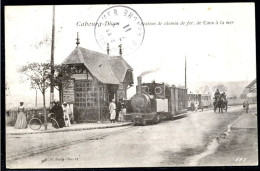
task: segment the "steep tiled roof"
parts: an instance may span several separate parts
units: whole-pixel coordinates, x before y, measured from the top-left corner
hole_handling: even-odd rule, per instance
[[[80,60],[78,52],[79,52],[78,48],[74,49],[72,53],[63,61],[63,64],[79,64],[84,62]]]
[[[255,84],[256,84],[256,80],[257,79],[253,80],[250,84],[246,86],[246,88],[250,88],[251,87]]]
[[[132,68],[122,57],[118,56],[111,56],[113,57],[109,57],[109,63],[113,72],[115,77],[116,77],[119,82],[123,82],[125,77],[126,72],[129,70],[133,70]]]
[[[124,80],[127,71],[129,70],[133,70],[131,67],[122,57],[118,56],[108,56],[104,54],[86,49],[81,47],[76,47],[76,48],[63,62],[63,64],[80,64],[80,63],[85,65],[93,76],[97,78],[100,82],[108,84],[118,84]]]

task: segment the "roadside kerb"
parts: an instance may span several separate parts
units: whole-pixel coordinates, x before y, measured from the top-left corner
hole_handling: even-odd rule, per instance
[[[231,132],[231,127],[242,118],[244,114],[243,114],[233,122],[232,123],[228,125],[228,129],[227,132]]]
[[[241,128],[237,127],[233,127],[233,126],[246,116],[249,115],[256,115],[252,113],[243,113],[241,116],[232,123],[229,125],[228,126],[228,132],[231,132],[231,130],[235,130],[246,129],[257,129],[253,127],[239,127]]]
[[[6,135],[18,135],[33,134],[49,133],[60,132],[78,131],[88,130],[97,129],[103,129],[110,128],[121,127],[125,126],[132,125],[132,123],[124,123],[126,124],[114,125],[105,126],[95,127],[90,127],[82,128],[66,129],[61,129],[41,131],[29,132],[12,133],[6,133]]]

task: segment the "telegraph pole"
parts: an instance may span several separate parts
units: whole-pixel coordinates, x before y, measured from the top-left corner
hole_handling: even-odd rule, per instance
[[[54,47],[55,43],[55,6],[53,6],[53,13],[52,28],[52,34],[51,49],[51,59],[50,63],[51,67],[51,77],[50,92],[50,104],[54,99],[54,53],[55,45]],[[45,126],[45,130],[47,130],[47,116],[45,116],[45,120],[44,124]]]
[[[53,13],[52,28],[52,35],[51,50],[51,78],[50,93],[50,101],[51,103],[54,99],[54,51],[55,35],[55,6],[53,6]]]
[[[187,76],[186,69],[187,71],[186,62],[186,55],[185,57],[185,89],[187,89],[187,81],[186,83]]]

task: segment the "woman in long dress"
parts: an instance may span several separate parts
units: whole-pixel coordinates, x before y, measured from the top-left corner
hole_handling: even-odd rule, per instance
[[[69,112],[67,105],[67,104],[68,103],[64,102],[63,106],[63,110],[65,125],[66,127],[70,127],[71,125],[70,121]]]
[[[113,99],[109,106],[110,116],[111,123],[115,123],[116,113],[116,107],[115,100]]]
[[[23,129],[27,128],[27,120],[25,112],[25,109],[23,105],[25,103],[21,102],[20,103],[20,107],[18,109],[18,113],[16,122],[14,128],[17,129]]]

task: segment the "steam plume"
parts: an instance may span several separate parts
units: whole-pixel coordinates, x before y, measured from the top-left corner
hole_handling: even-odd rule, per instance
[[[154,69],[142,72],[139,76],[140,77],[142,77],[148,74],[156,72],[160,70],[160,68],[155,68],[157,69]]]

